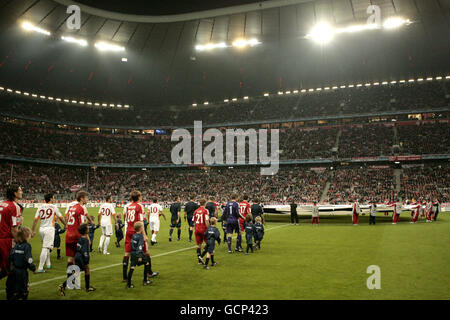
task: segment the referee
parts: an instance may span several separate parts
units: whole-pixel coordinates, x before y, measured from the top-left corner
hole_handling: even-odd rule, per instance
[[[294,199],[292,199],[291,202],[290,206],[291,216],[291,224],[294,225],[294,220],[296,226],[299,222],[299,220],[297,212],[297,204],[296,204]]]

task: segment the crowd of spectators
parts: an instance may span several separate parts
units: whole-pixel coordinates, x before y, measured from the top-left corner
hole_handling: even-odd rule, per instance
[[[386,167],[377,167],[375,168],[340,168],[332,172],[331,184],[326,197],[325,202],[332,204],[341,204],[350,203],[356,201],[366,203],[372,200],[379,203],[396,200],[396,196],[393,169]]]
[[[398,127],[398,135],[401,154],[417,155],[424,154],[446,154],[450,153],[450,123],[442,123],[436,122],[434,123],[430,123],[414,125],[404,125]]]
[[[358,126],[347,126],[343,128],[339,143],[339,150],[338,154],[340,158],[347,158],[363,156],[383,156],[392,154],[392,147],[394,144],[394,132],[392,127],[381,125],[362,125]]]
[[[116,201],[126,201],[131,190],[136,189],[141,191],[146,201],[155,195],[162,201],[173,201],[177,195],[185,201],[192,195],[207,197],[212,195],[219,201],[228,201],[234,192],[240,195],[247,194],[253,198],[257,198],[267,204],[272,203],[285,203],[291,199],[300,202],[308,202],[319,200],[327,178],[325,170],[314,171],[309,168],[294,166],[282,167],[275,176],[262,176],[259,168],[201,168],[140,170],[134,169],[81,168],[35,165],[15,163],[12,168],[12,182],[17,182],[23,187],[26,198],[32,199],[47,192],[55,192],[59,195],[73,196],[71,187],[78,186],[89,191],[93,200],[101,200],[111,193]],[[11,180],[11,164],[4,162],[1,165],[0,184],[7,185]]]
[[[80,162],[114,164],[163,164],[172,163],[171,155],[173,147],[180,141],[171,142],[170,135],[159,135],[155,136],[138,134],[106,134],[79,130],[61,129],[23,125],[18,125],[6,122],[0,122],[0,155],[70,162]],[[445,154],[450,153],[450,123],[436,123],[419,125],[398,125],[399,149],[392,150],[395,143],[393,127],[378,124],[362,125],[343,125],[339,141],[337,157],[341,159],[356,157],[368,157],[379,156],[400,155]],[[319,159],[329,159],[334,157],[333,149],[336,145],[337,137],[340,127],[296,127],[280,129],[279,138],[280,160]],[[249,140],[246,138],[246,160],[249,161]],[[223,138],[223,155],[227,153],[226,139]],[[203,141],[203,150],[211,143]],[[270,132],[268,138],[268,152],[270,152]],[[235,140],[235,162],[237,155],[237,144]]]
[[[286,95],[272,95],[268,97],[258,97],[243,101],[230,101],[229,103],[211,104],[206,107],[189,108],[185,107],[154,107],[134,106],[128,109],[96,108],[89,106],[75,106],[57,102],[24,98],[14,94],[0,93],[0,114],[4,114],[64,122],[117,126],[137,127],[168,126],[168,127],[193,125],[194,120],[201,120],[206,124],[235,123],[262,120],[283,120],[310,117],[317,117],[342,114],[354,114],[396,110],[441,108],[450,106],[444,88],[446,82],[438,81],[433,82],[409,83],[392,85],[366,86],[335,90],[334,89]]]
[[[401,191],[403,198],[411,201],[418,200],[431,200],[438,199],[441,203],[450,202],[450,165],[435,165],[433,166],[425,166],[409,168],[404,168],[401,177]]]

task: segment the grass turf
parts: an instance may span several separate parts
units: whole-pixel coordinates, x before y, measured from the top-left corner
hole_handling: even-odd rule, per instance
[[[134,289],[127,290],[121,280],[122,274],[123,240],[119,249],[114,246],[114,234],[109,249],[112,255],[102,255],[96,252],[101,232],[96,231],[91,262],[91,282],[98,290],[89,294],[82,290],[67,290],[65,298],[57,296],[57,287],[65,278],[66,259],[56,261],[56,249],[52,253],[52,268],[48,273],[35,275],[30,272],[31,285],[29,299],[52,299],[59,300],[90,299],[243,299],[450,299],[450,255],[447,245],[450,240],[450,213],[441,213],[438,222],[427,224],[422,220],[414,225],[409,224],[409,213],[403,213],[401,223],[392,226],[390,217],[378,216],[377,226],[368,226],[368,216],[362,216],[358,227],[351,226],[351,216],[335,217],[321,217],[320,227],[312,227],[309,218],[301,218],[299,227],[288,224],[288,216],[269,215],[261,251],[257,251],[249,256],[239,253],[228,254],[225,244],[216,247],[216,260],[220,265],[205,270],[197,264],[195,244],[187,242],[188,234],[184,221],[181,241],[168,241],[168,222],[161,220],[161,230],[158,236],[158,244],[150,248],[153,270],[161,273],[150,286],[142,287],[142,267],[137,268],[133,276]],[[369,276],[366,272],[368,265],[378,265],[381,269],[381,290],[369,290],[366,286],[366,281]],[[40,236],[36,235],[31,241],[33,256],[37,266],[41,248]],[[24,212],[24,225],[31,226],[35,210],[27,208]],[[0,299],[5,299],[5,278],[0,283]],[[90,214],[96,216],[97,209],[89,209]],[[62,239],[62,256],[65,251],[63,234]],[[84,289],[84,277],[81,275],[81,284]],[[208,285],[209,291],[203,290]],[[166,209],[166,217],[170,216]]]

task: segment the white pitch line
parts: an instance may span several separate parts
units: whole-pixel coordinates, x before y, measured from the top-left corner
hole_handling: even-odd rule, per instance
[[[198,246],[191,246],[193,247],[189,247],[176,250],[158,254],[156,255],[151,256],[152,260],[154,258],[163,256],[179,252],[190,250],[195,248]],[[67,278],[66,274],[65,276],[61,276],[49,279],[36,282],[30,283],[30,286],[36,286],[41,284],[58,280],[66,279]],[[118,264],[114,264],[96,268],[90,270],[92,271],[97,271],[106,269],[122,265],[122,263],[116,263]],[[274,227],[266,229],[265,231],[273,230],[276,229],[284,227],[289,225],[290,224],[285,224],[283,225]]]

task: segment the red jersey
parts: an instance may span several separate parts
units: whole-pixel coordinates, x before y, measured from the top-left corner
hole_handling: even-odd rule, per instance
[[[251,208],[250,204],[246,201],[243,201],[239,203],[240,212],[240,215],[244,217],[245,218],[240,217],[240,219],[245,219],[246,216],[251,212]]]
[[[207,229],[206,221],[210,220],[209,219],[209,212],[205,207],[201,207],[196,210],[195,210],[193,218],[195,223],[195,232],[205,232]]]
[[[19,206],[16,202],[12,201],[3,201],[0,205],[0,239],[12,239],[11,228],[17,226],[21,224],[21,210]]]
[[[70,242],[77,241],[81,236],[78,231],[78,227],[83,223],[86,222],[86,218],[88,214],[88,210],[79,203],[78,203],[70,207],[67,212],[66,242]]]
[[[139,203],[135,202],[136,203],[132,203],[126,207],[126,211],[124,214],[124,218],[127,224],[127,233],[135,233],[134,226],[135,223],[139,221],[143,221],[144,220],[145,210],[143,205]]]

